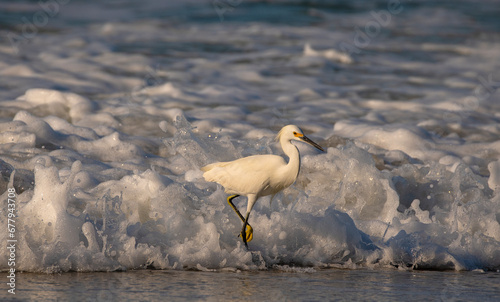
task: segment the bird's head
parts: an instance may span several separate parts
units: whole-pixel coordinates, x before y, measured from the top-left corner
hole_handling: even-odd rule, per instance
[[[277,140],[279,141],[284,140],[289,141],[294,140],[301,141],[307,143],[324,152],[325,152],[323,148],[316,143],[311,140],[307,137],[306,137],[301,129],[295,125],[287,125],[281,129],[277,136]]]

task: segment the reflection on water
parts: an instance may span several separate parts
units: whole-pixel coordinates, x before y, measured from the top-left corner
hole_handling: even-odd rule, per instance
[[[68,273],[59,275],[21,274],[19,278],[17,298],[35,301],[73,301],[103,301],[206,300],[210,301],[231,300],[255,301],[262,300],[284,301],[325,300],[369,300],[400,301],[404,299],[410,301],[436,300],[449,301],[493,301],[500,293],[500,273],[464,272],[406,271],[340,270],[336,269],[292,271],[279,269],[267,271],[245,272],[156,271],[146,270],[124,272],[102,273]]]

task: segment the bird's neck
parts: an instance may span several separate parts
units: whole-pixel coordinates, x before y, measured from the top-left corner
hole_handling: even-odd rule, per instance
[[[288,141],[281,144],[284,152],[288,157],[289,158],[288,163],[286,166],[287,171],[287,175],[291,175],[289,176],[294,178],[293,179],[292,183],[294,182],[299,172],[300,168],[300,155],[298,150],[296,146],[291,143],[291,141]]]

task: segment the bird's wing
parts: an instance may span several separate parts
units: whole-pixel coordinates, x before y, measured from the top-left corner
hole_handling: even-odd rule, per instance
[[[202,170],[206,171],[203,175],[205,180],[221,184],[229,194],[237,194],[241,195],[254,194],[260,194],[267,189],[271,181],[271,178],[276,170],[280,167],[287,164],[282,157],[274,155],[257,155],[239,159],[231,162],[222,162],[216,163],[203,167]]]

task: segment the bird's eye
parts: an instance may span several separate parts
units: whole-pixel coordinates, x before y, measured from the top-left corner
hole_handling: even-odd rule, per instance
[[[295,137],[297,134],[298,133],[294,131],[293,133]]]

